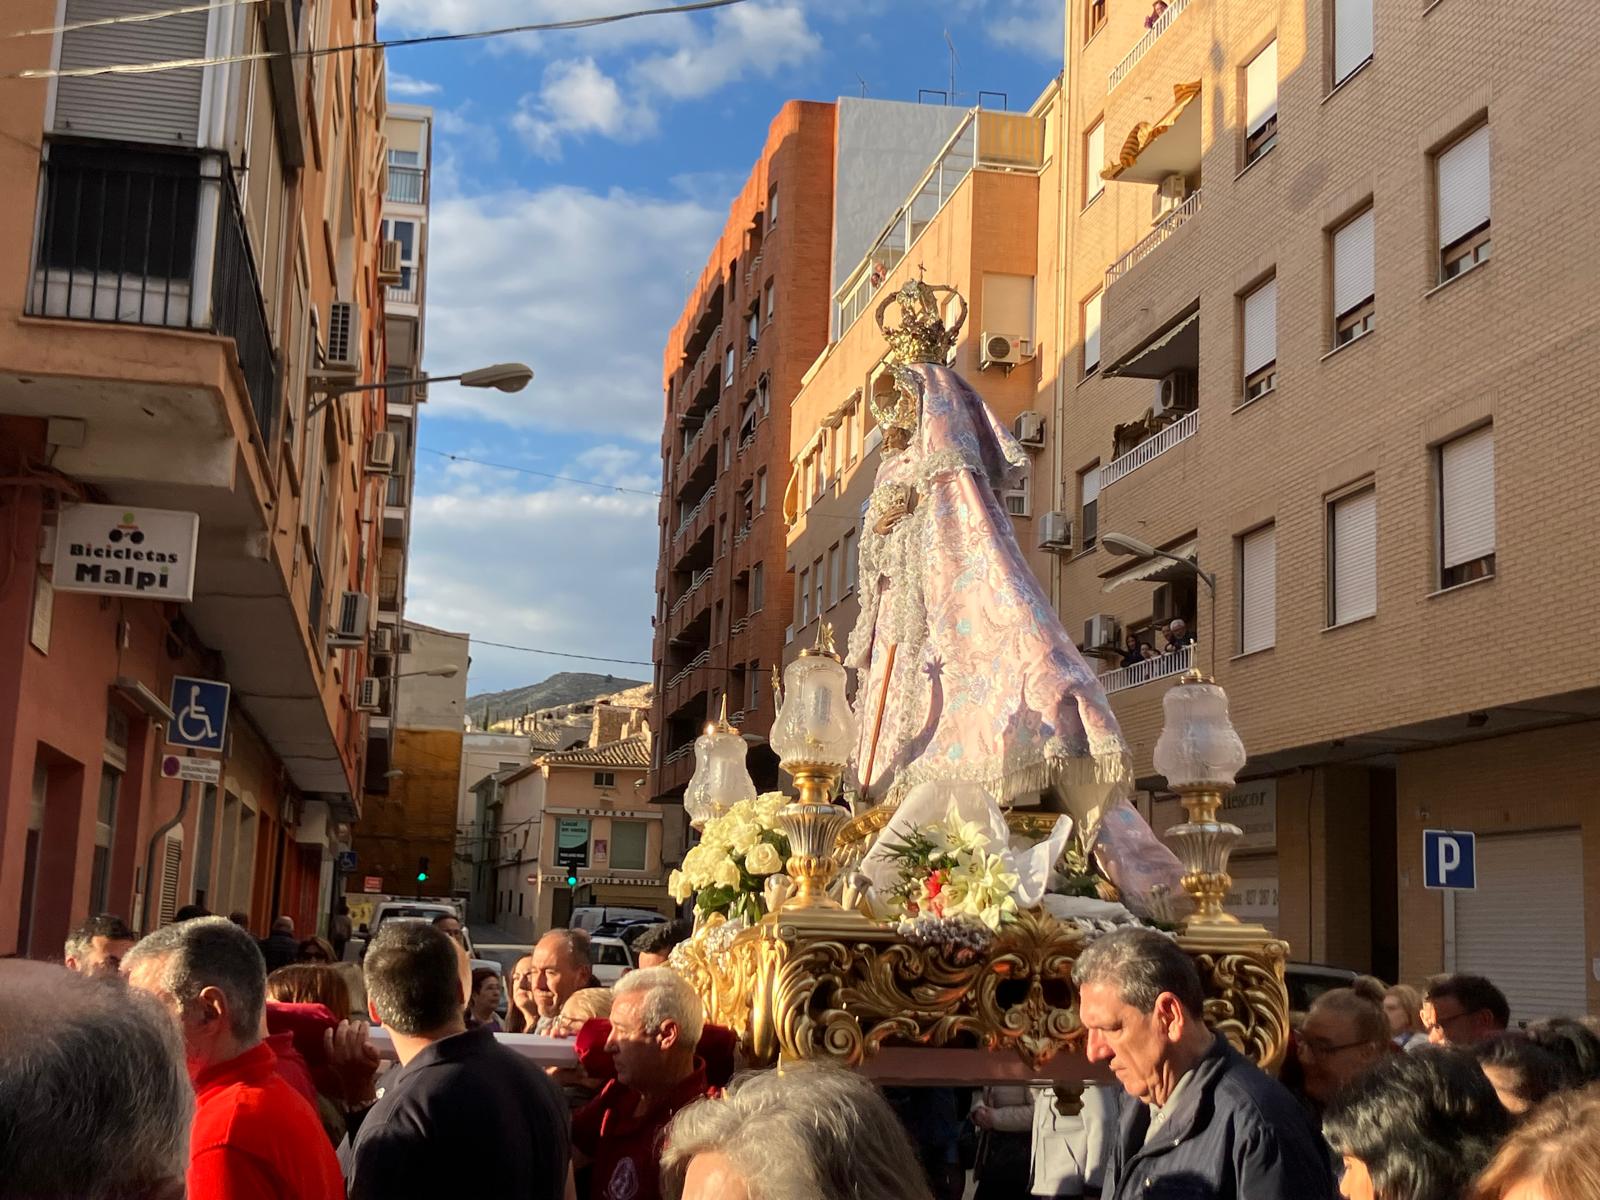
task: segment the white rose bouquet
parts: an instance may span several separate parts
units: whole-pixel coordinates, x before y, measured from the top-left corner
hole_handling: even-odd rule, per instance
[[[687,851],[681,868],[670,873],[669,892],[680,902],[694,897],[701,919],[718,913],[755,922],[764,914],[763,889],[768,878],[782,871],[791,851],[786,836],[775,826],[778,813],[790,800],[781,792],[768,792],[753,801],[740,801],[726,812],[706,821],[699,844]]]
[[[975,919],[993,931],[1015,918],[1018,910],[1015,894],[1020,879],[984,828],[979,823],[953,818],[909,832],[901,842],[884,847],[899,869],[899,883],[889,891],[890,897],[903,905],[908,918]]]

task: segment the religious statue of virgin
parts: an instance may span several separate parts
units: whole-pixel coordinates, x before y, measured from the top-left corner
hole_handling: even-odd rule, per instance
[[[847,664],[856,670],[859,741],[854,763],[861,802],[894,805],[916,785],[938,780],[978,784],[1001,806],[1038,804],[1071,814],[1080,841],[1134,910],[1161,915],[1165,898],[1182,898],[1181,867],[1129,802],[1130,756],[1108,701],[1024,557],[997,492],[1020,486],[1030,464],[1026,453],[974,390],[946,364],[966,315],[966,303],[953,289],[912,280],[879,304],[876,319],[889,345],[895,393],[870,401],[883,438],[880,461],[860,540],[860,616],[849,641]],[[884,324],[890,306],[900,310],[897,327]],[[946,324],[940,299],[948,296],[953,318]]]

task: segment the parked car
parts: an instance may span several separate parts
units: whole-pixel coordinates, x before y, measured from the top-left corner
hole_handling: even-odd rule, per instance
[[[1317,998],[1327,991],[1351,986],[1358,973],[1351,970],[1320,964],[1289,962],[1286,967],[1286,980],[1291,1012],[1306,1012]]]
[[[596,934],[600,926],[613,922],[628,921],[641,921],[653,923],[664,922],[667,918],[658,912],[651,910],[623,907],[586,906],[574,908],[568,923],[569,928],[586,930]]]
[[[632,919],[608,921],[592,931],[592,937],[618,937],[630,946],[645,932],[662,924],[660,920]]]
[[[344,960],[350,962],[360,962],[364,956],[367,944],[385,921],[400,919],[433,921],[443,915],[453,916],[462,921],[462,934],[469,957],[477,957],[470,932],[463,918],[459,904],[447,901],[396,900],[382,902],[374,910],[370,927],[357,933],[346,945]]]
[[[594,937],[591,941],[592,968],[596,983],[610,987],[637,964],[630,946],[620,938],[610,937]]]

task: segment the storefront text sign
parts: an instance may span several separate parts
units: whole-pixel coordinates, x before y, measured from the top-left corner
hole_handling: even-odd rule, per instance
[[[62,507],[56,531],[53,587],[57,590],[178,601],[192,601],[199,519],[197,513],[104,505],[73,504]]]

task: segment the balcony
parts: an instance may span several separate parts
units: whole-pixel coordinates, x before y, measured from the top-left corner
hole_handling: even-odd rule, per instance
[[[1161,246],[1200,211],[1202,192],[1196,189],[1187,199],[1164,216],[1151,232],[1118,260],[1106,271],[1105,283],[1108,288]]]
[[[426,173],[423,168],[390,164],[388,168],[388,184],[385,196],[386,201],[420,205],[424,202]]]
[[[420,301],[420,277],[415,267],[407,267],[403,270],[410,275],[410,280],[401,284],[388,286],[385,290],[386,300],[391,303],[415,305]]]
[[[1191,0],[1170,0],[1168,7],[1127,54],[1108,75],[1107,92],[1111,92],[1119,85],[1190,5]]]
[[[263,446],[274,431],[280,381],[260,287],[234,190],[219,159],[153,154],[115,148],[58,143],[51,146],[51,158],[41,163],[40,216],[27,304],[28,315],[207,332],[231,338]]]
[[[1173,447],[1193,436],[1197,430],[1198,409],[1189,412],[1126,452],[1113,459],[1101,468],[1101,489],[1103,490],[1132,471],[1152,461]]]
[[[683,536],[700,517],[709,514],[711,503],[715,499],[716,485],[712,484],[701,497],[694,507],[684,514],[676,528],[673,537],[674,541]]]
[[[1194,658],[1194,645],[1190,643],[1178,649],[1138,663],[1099,674],[1099,681],[1104,692],[1108,695],[1180,673],[1189,669]]]
[[[974,109],[954,132],[926,174],[889,223],[873,247],[835,295],[836,339],[842,335],[866,312],[880,287],[952,196],[958,187],[974,170],[1037,172],[1044,165],[1044,121],[1026,115]]]

